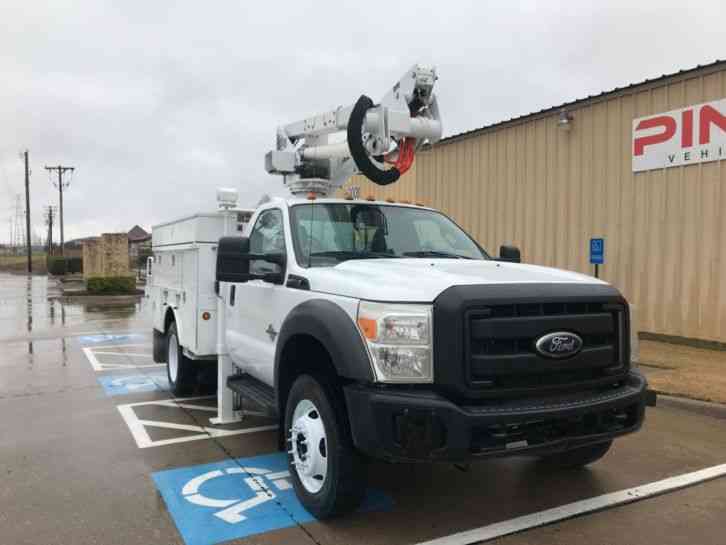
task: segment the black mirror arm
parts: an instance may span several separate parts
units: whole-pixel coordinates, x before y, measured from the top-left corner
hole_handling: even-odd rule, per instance
[[[284,266],[286,262],[286,257],[283,253],[257,254],[248,253],[240,255],[240,259],[248,261],[253,261],[255,260],[264,261],[282,266]]]

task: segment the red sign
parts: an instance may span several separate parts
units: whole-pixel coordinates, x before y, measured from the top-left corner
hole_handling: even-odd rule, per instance
[[[639,171],[685,165],[693,163],[719,160],[726,157],[726,99],[714,101],[656,115],[635,119],[633,123],[632,140],[632,171]]]

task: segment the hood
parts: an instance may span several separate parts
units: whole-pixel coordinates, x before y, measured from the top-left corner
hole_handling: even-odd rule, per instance
[[[454,285],[549,283],[607,284],[599,280],[579,273],[534,265],[500,262],[488,260],[402,258],[398,259],[382,259],[348,260],[333,267],[309,268],[304,275],[310,280],[312,290],[362,299],[379,301],[432,302],[444,290]]]

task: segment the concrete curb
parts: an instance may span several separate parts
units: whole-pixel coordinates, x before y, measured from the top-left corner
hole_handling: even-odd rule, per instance
[[[726,405],[717,403],[707,402],[672,396],[658,393],[657,402],[657,407],[665,407],[672,408],[710,417],[726,420]]]

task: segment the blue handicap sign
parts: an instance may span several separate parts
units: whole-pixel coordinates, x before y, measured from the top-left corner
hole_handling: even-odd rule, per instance
[[[604,238],[590,238],[590,264],[604,264],[605,246]]]
[[[145,336],[141,334],[99,334],[95,335],[87,335],[79,337],[79,341],[84,345],[91,344],[95,344],[109,342],[122,342],[143,339]]]
[[[156,373],[150,374],[118,375],[104,375],[97,378],[107,396],[127,395],[135,393],[159,391],[168,391],[170,388],[166,374]]]
[[[287,455],[283,453],[265,455],[161,471],[151,474],[156,486],[163,498],[174,522],[186,545],[209,545],[306,523],[316,520],[304,508],[295,495],[287,464]],[[391,510],[393,501],[381,492],[369,490],[360,511]]]

